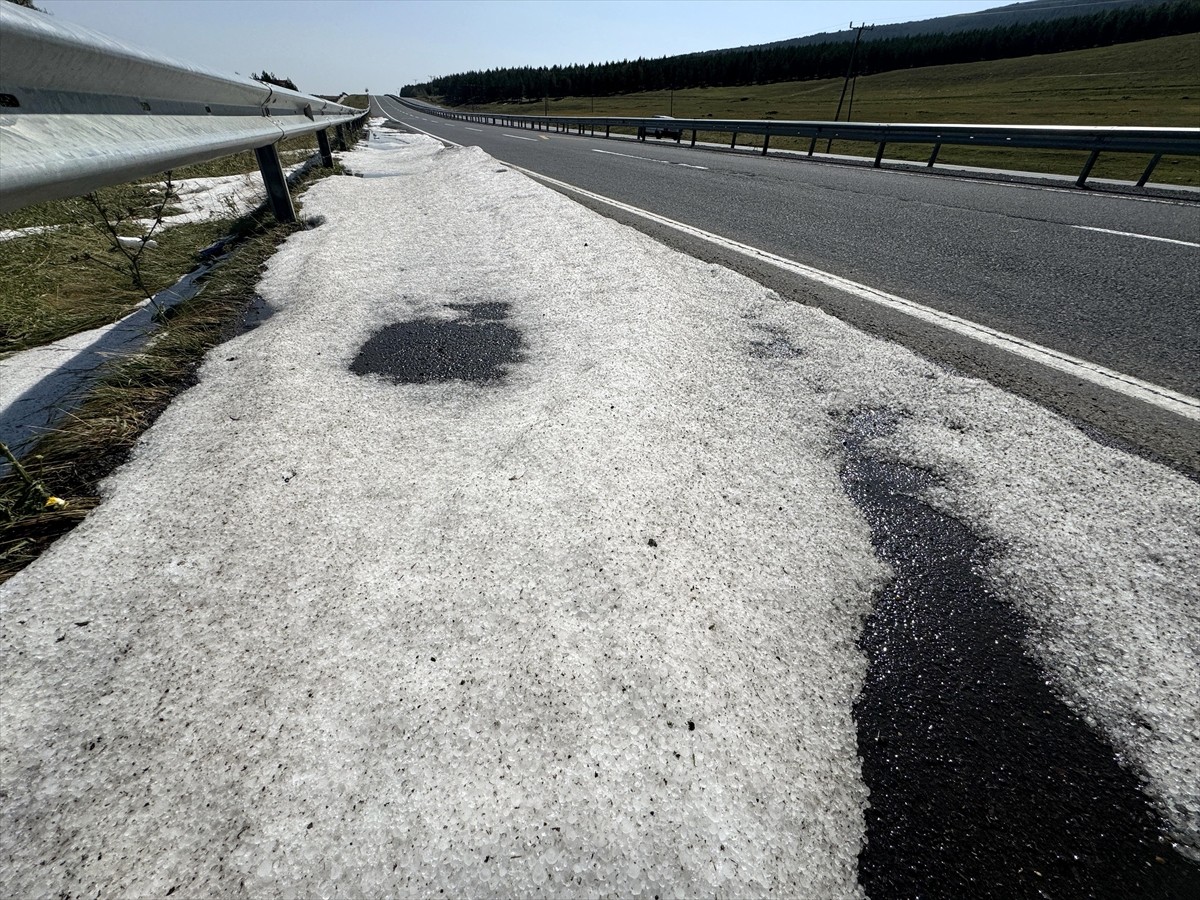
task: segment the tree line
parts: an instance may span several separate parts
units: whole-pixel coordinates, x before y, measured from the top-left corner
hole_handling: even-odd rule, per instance
[[[852,43],[840,41],[804,45],[751,47],[649,59],[583,65],[505,68],[458,73],[403,87],[402,96],[434,98],[448,105],[533,101],[548,96],[602,96],[656,90],[743,85],[832,78],[846,74]],[[1200,31],[1200,0],[1176,0],[1156,6],[1137,6],[1060,19],[949,33],[935,33],[869,40],[865,34],[853,64],[856,73],[866,75],[901,69],[1009,58],[1091,48]]]
[[[286,88],[294,91],[298,91],[298,89],[293,81],[288,77],[278,77],[265,69],[260,73],[252,73],[250,78],[261,83],[270,84]]]

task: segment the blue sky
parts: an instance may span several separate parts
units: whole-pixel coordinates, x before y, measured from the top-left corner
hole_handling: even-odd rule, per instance
[[[509,66],[583,63],[656,56],[766,42],[839,29],[863,21],[881,24],[923,19],[1005,5],[1005,0],[646,0],[336,0],[37,0],[38,4],[64,20],[78,23],[134,44],[224,72],[250,73],[264,68],[294,79],[303,92],[317,93],[397,91],[404,84],[461,71]]]

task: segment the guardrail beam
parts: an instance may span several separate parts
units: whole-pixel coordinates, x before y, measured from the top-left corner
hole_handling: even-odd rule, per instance
[[[943,146],[966,146],[1088,151],[1091,156],[1075,184],[1083,187],[1100,151],[1155,154],[1138,184],[1143,187],[1162,155],[1200,156],[1200,128],[1123,126],[1092,127],[1088,126],[882,123],[773,120],[728,120],[679,118],[671,121],[670,127],[681,144],[683,129],[692,131],[691,145],[695,147],[698,130],[731,136],[729,148],[736,151],[739,134],[764,134],[763,154],[767,154],[770,136],[808,139],[807,156],[814,156],[818,139],[827,141],[825,152],[831,154],[833,140],[876,144],[877,149],[873,165],[881,169],[886,144],[923,144],[933,146],[926,167],[934,167]],[[614,127],[636,132],[639,142],[665,126],[661,118],[614,116],[517,116],[504,119],[511,126],[571,132],[571,122],[581,127],[604,125],[606,138]],[[408,106],[451,119],[462,119],[465,115],[400,98],[393,98]]]
[[[305,94],[211,71],[112,41],[106,36],[6,2],[0,2],[0,85],[13,102],[6,103],[0,131],[0,212],[70,196],[273,144],[286,137],[316,132],[334,123],[357,121],[365,112]]]
[[[285,175],[278,154],[276,144],[271,144],[254,150],[263,179],[272,211],[278,221],[285,224],[296,222],[296,217]]]

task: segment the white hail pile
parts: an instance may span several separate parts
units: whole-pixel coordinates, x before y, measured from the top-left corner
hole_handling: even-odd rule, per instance
[[[1196,827],[1196,685],[1177,677],[1196,663],[1199,490],[1171,472],[1094,444],[1059,419],[984,384],[955,376],[724,269],[689,258],[573,204],[475,149],[445,150],[427,138],[381,132],[343,160],[364,178],[328,178],[307,192],[304,211],[327,222],[288,239],[259,286],[276,315],[210,354],[197,386],[177,398],[106,487],[103,506],[3,589],[1,889],[6,893],[227,894],[240,888],[260,896],[432,895],[861,896],[856,873],[866,799],[851,712],[865,669],[855,642],[885,570],[873,556],[868,528],[841,489],[839,415],[883,406],[905,414],[891,447],[947,477],[938,500],[1007,546],[997,573],[1033,614],[1060,687],[1110,731],[1146,774],[1181,835]],[[462,316],[447,303],[506,302],[524,354],[499,383],[400,384],[347,371],[361,347],[382,325]],[[1155,728],[1150,736],[1118,726],[1136,713]],[[1120,666],[1098,658],[1114,642],[1128,650]]]

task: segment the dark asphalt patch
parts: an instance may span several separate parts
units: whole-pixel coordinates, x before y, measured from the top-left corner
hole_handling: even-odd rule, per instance
[[[895,578],[878,595],[859,642],[868,659],[868,674],[854,709],[864,778],[870,790],[866,845],[859,857],[859,879],[872,900],[896,898],[1200,898],[1200,870],[1173,851],[1135,776],[1118,766],[1113,749],[1049,691],[1044,674],[1022,648],[1027,625],[1017,610],[994,594],[982,573],[992,549],[961,523],[917,499],[932,480],[931,475],[872,455],[867,442],[895,427],[895,416],[872,411],[848,419],[842,485],[867,518],[877,555],[892,566]]]
[[[466,314],[464,318],[449,320],[420,319],[392,324],[377,331],[362,347],[349,369],[357,375],[378,374],[396,382],[421,384],[457,380],[487,383],[502,380],[507,373],[507,367],[521,361],[523,343],[518,331],[498,321],[507,317],[508,303],[477,303],[473,304],[447,304],[451,308]]]

